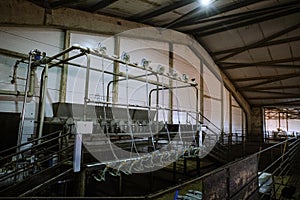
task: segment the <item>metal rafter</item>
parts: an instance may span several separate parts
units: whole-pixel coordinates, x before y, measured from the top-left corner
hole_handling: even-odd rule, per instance
[[[237,23],[230,25],[223,24],[223,26],[219,25],[219,29],[218,27],[213,27],[217,29],[210,30],[207,30],[203,29],[192,31],[192,32],[202,37],[205,36],[214,34],[238,28],[255,24],[265,21],[278,18],[296,13],[300,11],[300,8],[293,8],[291,9],[264,16],[258,16],[257,18],[246,21],[239,23]],[[235,22],[239,22],[237,18]],[[196,33],[195,32],[199,31],[200,32]]]
[[[285,44],[291,42],[300,41],[300,36],[294,36],[296,37],[291,37],[283,39],[276,40],[263,43],[255,47],[251,48],[252,49],[259,48],[263,47],[272,46],[283,44]],[[241,50],[245,47],[237,47],[239,48],[235,48],[223,50],[214,52],[210,52],[210,54],[214,56],[230,53]]]
[[[52,3],[50,3],[50,7],[51,9],[55,9],[61,7],[71,5],[75,3],[82,1],[80,0],[58,0],[60,1],[56,1]]]
[[[295,96],[300,97],[300,95],[295,93],[278,92],[272,91],[265,91],[257,90],[259,91],[254,91],[250,90],[252,91],[244,91],[246,92],[257,93],[268,94],[266,95],[270,94],[274,94],[284,96],[288,95],[286,96],[293,96],[297,95]]]
[[[149,19],[163,14],[174,10],[181,7],[185,6],[192,3],[196,1],[197,0],[188,0],[184,1],[176,1],[175,3],[167,5],[163,5],[154,10],[150,11],[152,12],[145,13],[145,12],[132,16],[126,19],[133,21],[145,22],[146,21]]]
[[[235,2],[228,5],[226,5],[218,9],[205,10],[197,16],[193,17],[190,18],[177,23],[176,26],[174,24],[173,28],[175,28],[185,26],[192,25],[199,20],[206,18],[207,18],[218,15],[218,14],[227,12],[241,8],[249,5],[254,4],[258,2],[262,2],[259,0],[243,0],[239,2]]]
[[[268,76],[261,76],[253,77],[241,78],[231,79],[232,81],[237,82],[253,81],[257,80],[261,80],[268,79],[268,80],[273,79],[278,79],[284,77],[288,77],[293,76],[296,74],[294,73],[287,73],[289,74],[284,74]]]
[[[248,100],[254,100],[269,99],[267,100],[274,99],[280,99],[295,98],[299,98],[300,100],[300,95],[298,94],[293,94],[295,95],[280,96],[264,96],[252,97],[248,97]]]
[[[194,14],[195,13],[196,13],[201,10],[201,7],[196,7],[196,8],[181,16],[170,22],[166,24],[162,25],[161,26],[165,28],[172,28],[173,25],[187,17]]]
[[[270,90],[285,89],[299,89],[300,87],[300,85],[291,85],[289,86],[274,86],[264,87],[254,88],[250,88],[238,89],[241,91],[255,91]]]
[[[294,57],[296,58],[291,57],[289,58],[280,59],[268,61],[257,62],[249,63],[244,63],[226,62],[216,62],[221,65],[222,69],[230,69],[246,67],[253,66],[268,66],[266,65],[276,66],[276,64],[282,63],[286,63],[291,62],[300,61],[300,57]],[[223,66],[225,65],[230,65],[228,66]],[[282,64],[281,68],[283,66]],[[295,65],[290,65],[293,66]],[[280,65],[279,66],[280,68]]]
[[[100,1],[94,5],[87,9],[87,11],[91,12],[95,12],[100,9],[102,9],[108,6],[117,1],[119,0],[102,0]]]
[[[199,27],[201,28],[194,28],[190,31],[187,32],[199,33],[197,34],[201,35],[202,31],[204,33],[211,31],[209,30],[214,31],[214,29],[223,29],[227,30],[229,27],[233,27],[237,26],[241,24],[247,24],[251,22],[255,22],[259,19],[272,18],[275,16],[281,17],[280,13],[288,13],[291,11],[295,10],[295,4],[287,4],[279,6],[278,6],[261,9],[255,11],[251,11],[243,13],[236,14],[229,19],[225,19],[219,22]],[[298,1],[296,5],[299,5]],[[204,23],[200,22],[200,25]],[[234,24],[238,22],[238,24],[234,25]],[[241,21],[245,21],[244,23]]]
[[[49,8],[50,7],[50,3],[47,1],[33,0],[28,0],[31,2],[35,4],[44,8]]]
[[[219,58],[217,61],[219,62],[225,60],[241,53],[255,47],[260,45],[266,42],[270,41],[283,35],[299,28],[300,26],[300,22],[296,24],[285,29],[275,33],[259,41],[253,43],[249,45],[244,47],[241,49],[223,57]]]
[[[277,11],[281,9],[283,9],[294,6],[295,5],[300,3],[297,1],[293,2],[291,2],[286,4],[278,5],[276,6],[259,9],[253,10],[251,11],[238,13],[226,15],[224,16],[215,17],[211,18],[207,18],[199,20],[196,22],[192,24],[195,25],[199,24],[199,25],[210,22],[223,21],[227,19],[238,17],[251,16],[254,14],[258,15],[260,14],[264,14],[269,11]]]
[[[288,105],[292,106],[295,105],[299,106],[300,102],[300,99],[298,100],[283,101],[279,101],[275,103],[271,103],[270,105],[270,103],[262,104],[252,104],[252,105],[267,106],[280,106],[285,105],[289,106]]]
[[[253,84],[247,85],[248,86],[238,87],[238,90],[242,90],[246,88],[251,88],[256,86],[268,84],[270,83],[279,81],[288,79],[298,77],[300,76],[300,75],[299,71],[298,73],[296,73],[284,75],[279,76],[274,78],[274,77],[268,80]]]

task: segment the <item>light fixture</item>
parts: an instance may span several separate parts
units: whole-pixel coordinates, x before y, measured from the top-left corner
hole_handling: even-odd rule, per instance
[[[209,6],[207,5],[211,4],[212,0],[200,0],[201,4],[204,6]]]

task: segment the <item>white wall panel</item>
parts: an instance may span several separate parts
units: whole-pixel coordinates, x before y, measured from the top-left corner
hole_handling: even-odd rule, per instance
[[[32,28],[16,27],[0,27],[0,48],[9,50],[21,53],[27,54],[33,49],[37,49],[43,52],[46,52],[48,56],[52,56],[52,55],[56,54],[63,49],[63,32],[59,30],[53,29]]]

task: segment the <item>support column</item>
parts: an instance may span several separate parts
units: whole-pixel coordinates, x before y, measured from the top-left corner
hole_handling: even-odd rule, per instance
[[[224,108],[225,108],[224,105],[224,89],[222,83],[221,86],[221,141],[223,144],[224,138],[224,120],[225,118],[224,113],[225,115]]]
[[[118,76],[114,75],[113,77],[114,83],[113,81],[112,97],[112,101],[113,103],[117,103],[118,99],[118,82],[117,80],[119,79]],[[120,38],[119,36],[115,36],[114,39],[114,54],[119,57],[120,55]],[[115,74],[119,73],[119,64],[118,62],[114,62],[114,66],[113,71]]]
[[[204,61],[200,60],[200,77],[199,90],[200,88],[199,97],[199,110],[201,114],[204,114],[204,80],[203,76],[204,70],[203,62]],[[203,122],[203,118],[201,115],[199,121]]]
[[[74,174],[75,178],[75,192],[76,196],[83,197],[85,196],[86,179],[86,171],[87,170],[83,169],[79,172],[75,172]]]
[[[60,90],[59,98],[59,102],[66,102],[67,81],[68,71],[68,64],[63,64],[62,70],[61,73]],[[69,30],[65,30],[64,35],[64,49],[68,48],[70,45],[70,32]],[[65,59],[69,58],[69,53],[67,53],[63,55],[63,59],[65,60]]]
[[[122,196],[122,189],[123,187],[122,180],[123,182],[122,173],[120,173],[119,180],[119,195]]]
[[[173,115],[172,108],[173,110],[173,90],[171,90],[173,89],[169,90],[169,107],[170,111],[168,117],[168,123],[172,123]],[[174,65],[174,60],[173,47],[173,43],[169,43],[169,73],[172,72]],[[173,85],[173,80],[171,79],[169,79],[169,84],[171,88]]]
[[[230,92],[229,95],[229,100],[228,98],[229,102],[229,132],[228,145],[231,145],[232,139],[232,131],[233,133],[232,129],[233,131],[232,127],[233,123],[232,122],[233,119],[232,114],[232,96]]]
[[[184,174],[186,174],[187,170],[187,160],[188,159],[184,158]]]
[[[176,183],[176,162],[177,161],[173,162],[173,182]]]
[[[262,142],[263,140],[263,126],[264,122],[263,113],[263,109],[260,107],[253,107],[251,110],[251,131],[252,129],[249,139],[248,137],[248,141]]]

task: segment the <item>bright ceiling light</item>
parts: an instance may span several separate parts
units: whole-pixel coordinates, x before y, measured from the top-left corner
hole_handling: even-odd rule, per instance
[[[211,0],[202,0],[200,1],[203,6],[207,6],[213,1]]]

